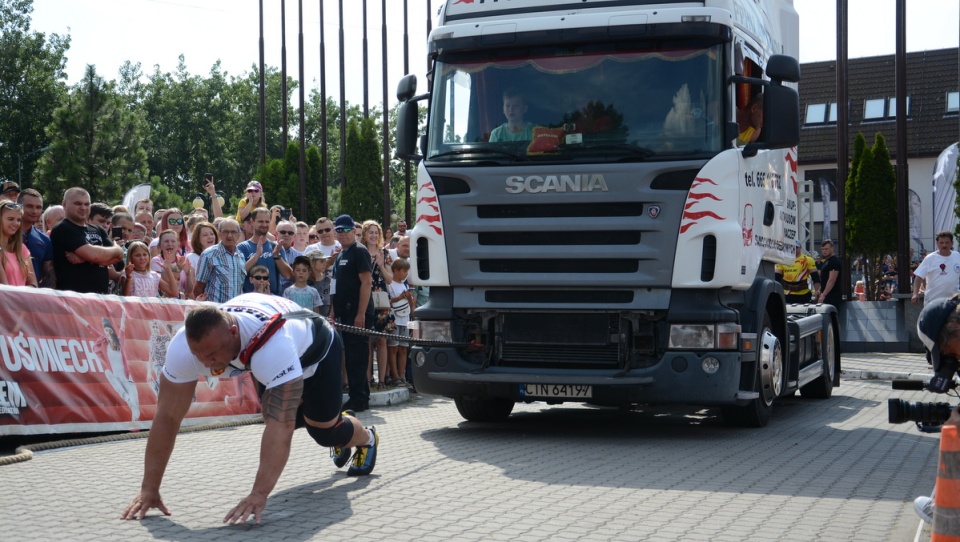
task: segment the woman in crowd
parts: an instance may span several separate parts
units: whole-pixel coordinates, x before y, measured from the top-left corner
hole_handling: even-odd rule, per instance
[[[177,256],[185,256],[189,251],[189,239],[187,229],[184,220],[184,214],[176,207],[165,210],[156,226],[159,233],[167,230],[171,230],[177,235]],[[151,243],[151,255],[156,256],[161,254],[158,245]],[[155,242],[159,243],[159,234]]]
[[[22,205],[9,201],[3,201],[0,205],[0,244],[2,248],[4,257],[0,260],[0,283],[15,286],[28,286],[37,287],[38,285],[31,260],[30,252],[23,243],[22,228]]]
[[[164,272],[164,266],[168,265],[174,279],[174,284],[178,285],[179,296],[182,300],[189,298],[193,291],[195,282],[194,270],[186,256],[180,254],[178,233],[170,228],[161,232],[158,238],[158,246],[160,254],[151,260],[151,268],[163,276]]]
[[[361,239],[371,256],[372,272],[371,278],[372,286],[372,292],[388,292],[387,286],[392,280],[391,264],[392,260],[384,247],[381,226],[375,221],[369,220],[362,223]],[[379,382],[376,389],[385,389],[392,381],[392,375],[388,375],[387,344],[386,338],[372,337],[370,341],[371,345],[368,367],[368,376],[372,383],[372,363],[374,350],[377,360]],[[394,328],[392,311],[389,307],[376,310],[375,315],[371,328],[375,331],[390,333]]]
[[[216,226],[208,222],[198,222],[192,230],[191,241],[191,252],[187,254],[187,258],[193,269],[197,269],[200,256],[204,250],[220,242],[219,235]]]
[[[247,184],[246,191],[246,195],[238,203],[238,211],[236,217],[238,223],[243,224],[247,216],[254,209],[258,207],[268,207],[264,199],[262,185],[257,181],[251,181]]]

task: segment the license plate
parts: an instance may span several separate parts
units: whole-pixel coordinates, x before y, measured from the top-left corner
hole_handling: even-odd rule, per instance
[[[547,384],[528,384],[520,386],[520,395],[527,397],[544,397],[567,398],[592,398],[592,386],[586,385],[569,385]]]

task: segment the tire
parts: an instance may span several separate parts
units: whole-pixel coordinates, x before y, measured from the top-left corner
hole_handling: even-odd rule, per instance
[[[757,428],[767,426],[772,412],[773,403],[777,396],[783,392],[783,386],[785,369],[781,342],[772,331],[769,315],[765,313],[762,328],[759,334],[757,364],[756,368],[754,389],[758,392],[759,396],[743,406],[734,405],[722,407],[721,412],[724,422],[731,426]]]
[[[824,336],[823,352],[824,366],[821,376],[800,389],[801,395],[806,398],[827,399],[831,397],[834,386],[834,375],[837,365],[837,352],[835,340],[835,330],[832,317],[827,326],[827,330]]]
[[[511,413],[514,407],[514,401],[502,398],[472,399],[457,397],[455,400],[456,407],[463,418],[468,421],[479,422],[497,422],[506,420]]]

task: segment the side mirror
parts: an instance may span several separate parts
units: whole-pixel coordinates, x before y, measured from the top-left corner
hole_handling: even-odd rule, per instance
[[[764,119],[762,134],[763,143],[768,148],[786,148],[797,146],[800,140],[800,115],[799,98],[797,90],[774,83],[765,88],[763,109]]]
[[[406,102],[416,94],[417,84],[417,80],[416,76],[412,74],[408,74],[403,77],[398,84],[397,89],[397,97],[399,102]]]
[[[396,144],[396,156],[401,159],[407,159],[418,158],[415,153],[418,140],[418,102],[414,101],[404,101],[399,107],[397,121]]]
[[[800,80],[800,66],[797,59],[786,55],[772,55],[767,62],[766,73],[769,78],[775,82],[783,82],[798,83]]]

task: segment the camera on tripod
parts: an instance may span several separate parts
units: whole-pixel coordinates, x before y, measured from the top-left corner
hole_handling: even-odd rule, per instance
[[[931,403],[927,402],[916,402],[912,403],[896,398],[889,398],[888,403],[888,423],[896,424],[914,421],[920,430],[926,432],[938,432],[939,428],[950,416],[955,406],[944,402]],[[957,373],[958,363],[956,359],[944,357],[941,361],[940,366],[929,382],[914,380],[896,379],[892,381],[892,388],[898,390],[924,390],[939,393],[946,393],[957,388],[957,383],[953,376]]]

